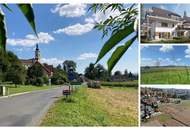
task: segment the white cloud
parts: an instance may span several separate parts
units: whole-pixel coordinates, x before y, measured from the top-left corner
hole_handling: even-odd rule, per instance
[[[86,9],[87,5],[85,4],[79,3],[81,4],[61,4],[55,5],[57,6],[53,9],[51,9],[51,12],[54,13],[59,13],[59,16],[70,17],[79,17],[85,15],[86,11]]]
[[[177,58],[176,61],[178,62],[182,60],[181,58]]]
[[[178,10],[181,5],[182,4],[177,4],[177,6],[175,8],[174,12],[178,12]]]
[[[185,55],[186,53],[185,58],[190,58],[190,46],[187,46],[187,50],[186,48],[185,53]]]
[[[175,59],[165,58],[158,58],[154,59],[148,58],[142,58],[141,61],[141,66],[156,66],[158,64],[161,66],[176,65],[182,65],[184,64],[180,61],[183,59],[179,58]]]
[[[161,10],[162,9],[166,9],[164,5],[160,5]]]
[[[160,49],[161,52],[169,52],[173,50],[174,49],[172,45],[162,45],[162,47]]]
[[[151,61],[153,59],[149,58],[141,58],[142,61]]]
[[[70,26],[64,27],[66,28],[59,29],[55,31],[53,32],[55,33],[59,33],[57,34],[61,33],[64,33],[68,35],[81,35],[91,31],[93,29],[94,25],[94,24],[89,23],[83,24],[78,23]]]
[[[100,21],[104,21],[110,17],[110,16],[114,17],[120,14],[121,13],[117,10],[115,11],[111,11],[111,9],[108,9],[105,13],[105,15],[103,12],[99,12],[92,14],[93,15],[84,19],[85,23],[84,24],[78,23],[62,28],[59,29],[53,32],[58,34],[60,33],[64,33],[68,35],[81,35],[87,33],[91,31],[95,25],[95,23],[99,23]],[[60,16],[73,17],[78,17],[84,15],[85,15],[86,12],[84,11],[87,5],[81,4],[77,5],[57,5],[55,9],[51,11],[54,12],[54,13],[59,11],[60,15]],[[71,6],[72,6],[73,9],[63,10],[62,9],[67,7]],[[60,10],[62,10],[62,13],[60,13]],[[77,14],[77,13],[81,13],[82,14]],[[79,8],[81,9],[76,9]],[[82,11],[77,11],[80,10]]]
[[[81,60],[85,60],[90,59],[97,58],[97,54],[93,53],[84,53],[82,54],[76,59]]]
[[[51,42],[52,41],[54,41],[54,37],[49,34],[44,32],[40,32],[39,34],[38,32],[38,38],[34,35],[33,34],[29,34],[24,37],[26,38],[20,39],[7,39],[7,43],[10,45],[15,46],[22,46],[31,47],[35,45],[40,43],[43,44],[47,44]]]
[[[119,15],[121,13],[117,10],[113,11],[110,10],[112,9],[109,9],[104,13],[100,11],[92,15],[92,17],[87,17],[85,20],[85,22],[90,23],[99,23],[100,21],[104,21],[110,17],[110,16],[114,17]]]
[[[146,45],[141,45],[140,48],[141,50],[145,48],[148,48],[150,46]]]
[[[59,64],[61,64],[65,61],[57,58],[42,58],[41,61],[42,63],[46,63],[50,65],[57,66]]]

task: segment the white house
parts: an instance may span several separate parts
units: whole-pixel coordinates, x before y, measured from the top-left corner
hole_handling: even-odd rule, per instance
[[[190,17],[187,17],[186,12],[184,12],[184,16],[180,16],[180,15],[171,11],[154,7],[152,7],[152,9],[143,10],[145,14],[145,19],[140,19],[142,20],[141,25],[141,39],[143,36],[143,38],[151,40],[171,39],[172,39],[175,37],[185,37],[189,38],[190,36]]]

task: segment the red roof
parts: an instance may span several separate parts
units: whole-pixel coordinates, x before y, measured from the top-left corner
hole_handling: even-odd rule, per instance
[[[41,64],[41,63],[37,61],[32,65],[36,64],[40,64],[48,75],[48,76],[52,76],[53,70],[53,66]]]
[[[32,65],[34,63],[34,59],[20,59],[21,63],[25,65]]]

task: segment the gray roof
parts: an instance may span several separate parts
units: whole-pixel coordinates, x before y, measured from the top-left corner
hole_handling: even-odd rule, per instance
[[[187,23],[190,23],[190,17],[186,17],[188,16],[184,17],[183,16],[183,20]]]
[[[182,17],[178,14],[168,10],[162,9],[156,7],[152,7],[153,12],[150,14],[154,16],[159,16],[167,18],[171,18],[171,14],[172,15],[179,17]]]

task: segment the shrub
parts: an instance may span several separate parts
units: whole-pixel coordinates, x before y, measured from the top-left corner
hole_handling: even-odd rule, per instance
[[[40,77],[36,79],[36,84],[34,85],[41,86],[45,83],[44,82],[43,78]]]
[[[138,87],[138,82],[137,81],[134,81],[130,82],[101,82],[101,86],[105,86],[116,87]]]
[[[88,88],[101,88],[101,85],[99,81],[89,81],[87,84]]]
[[[48,76],[43,76],[43,80],[44,84],[49,84],[49,80]]]
[[[173,37],[173,39],[178,40],[182,39],[182,37]]]

